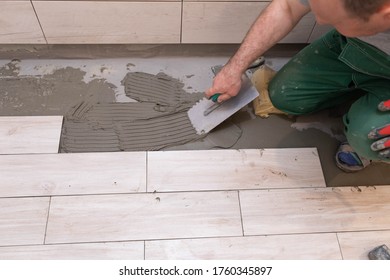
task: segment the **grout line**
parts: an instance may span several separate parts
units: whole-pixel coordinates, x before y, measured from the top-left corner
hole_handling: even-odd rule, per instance
[[[63,140],[62,133],[63,135],[64,127],[65,117],[63,114],[62,119],[61,126],[59,130],[58,146],[58,150],[57,150],[58,152],[56,153],[60,154],[61,152],[61,147],[62,143],[61,143]]]
[[[339,237],[337,231],[336,234],[335,232],[336,236],[340,252],[340,254],[343,261],[344,259],[344,258],[340,242]]]
[[[145,156],[145,160],[146,164],[145,169],[145,193],[148,193],[148,163],[149,165],[148,160],[149,156],[148,158],[149,153],[150,152],[146,151]]]
[[[325,187],[314,187],[294,188],[284,187],[282,188],[259,188],[231,189],[216,189],[194,190],[179,190],[169,191],[141,192],[137,191],[131,192],[115,192],[93,193],[85,193],[63,194],[51,194],[50,197],[70,197],[93,196],[104,196],[137,195],[141,195],[157,193],[162,194],[175,194],[198,193],[203,193],[226,192],[246,191],[253,192],[281,192],[286,190],[299,191],[299,190],[304,191],[316,190],[328,192],[332,192],[332,189]],[[42,195],[36,195],[4,196],[0,196],[0,200],[3,199],[17,198],[40,197],[47,197],[48,195],[40,194]],[[386,189],[388,188],[387,184],[382,186],[375,186],[376,189]],[[357,186],[340,186],[339,188],[351,188]],[[378,232],[378,229],[374,230]]]
[[[241,201],[240,196],[240,192],[238,189],[237,193],[238,197],[239,208],[240,214],[241,224],[242,232],[242,236],[245,236],[244,229],[244,225],[242,213]]]
[[[132,239],[124,240],[105,240],[95,241],[69,242],[57,243],[59,242],[44,244],[31,244],[9,245],[0,245],[0,248],[22,247],[43,246],[71,245],[88,244],[116,243],[138,243],[143,242],[146,247],[146,242],[165,241],[190,240],[224,239],[237,238],[263,237],[291,236],[304,235],[314,235],[335,234],[334,230],[329,232],[323,231],[325,232],[309,232],[293,233],[259,234],[251,234],[243,236],[239,235],[215,236],[188,237],[161,238],[157,239],[138,239],[130,240]],[[342,233],[350,233],[373,232],[390,232],[390,230],[359,230],[355,231],[351,231],[339,232]]]
[[[309,41],[310,41],[312,37],[316,26],[316,21],[313,27],[312,27],[308,37],[307,39],[307,43],[310,44]]]
[[[25,244],[7,245],[0,245],[0,249],[3,248],[22,247],[31,247],[42,246],[47,247],[54,246],[79,245],[98,244],[109,244],[128,243],[139,243],[144,240],[105,240],[101,241],[92,241],[72,242],[57,243],[37,244],[32,244],[34,243],[29,244]]]
[[[143,259],[146,260],[146,240],[144,240],[143,243],[144,247],[143,245],[144,249]]]
[[[221,236],[217,236],[204,236],[182,237],[161,238],[141,239],[137,239],[115,240],[110,240],[88,241],[84,241],[62,242],[64,243],[58,242],[50,243],[42,245],[43,244],[34,244],[12,245],[6,245],[0,246],[0,248],[5,247],[13,247],[36,246],[44,246],[67,245],[89,244],[112,243],[137,243],[144,242],[146,247],[146,242],[165,241],[188,240],[192,240],[215,239],[238,238],[244,238],[240,235],[233,235]],[[273,236],[271,235],[254,235],[250,237],[257,236]],[[282,235],[289,235],[287,234],[276,234],[276,236]]]
[[[43,243],[44,246],[46,243],[46,238],[48,225],[50,212],[51,204],[52,197],[50,195],[49,200],[49,204],[47,213],[47,217],[45,231]]]
[[[181,11],[180,22],[181,20],[180,25],[180,44],[182,43],[183,35],[182,37],[183,33],[183,16],[184,4],[184,0],[181,0]]]
[[[45,34],[43,30],[43,28],[37,13],[32,0],[30,0],[30,3],[32,7],[34,12],[39,25],[43,36],[46,43],[48,46],[48,41]]]

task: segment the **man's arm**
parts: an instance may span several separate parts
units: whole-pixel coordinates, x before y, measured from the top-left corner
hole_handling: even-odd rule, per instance
[[[218,99],[219,103],[227,100],[238,93],[242,85],[241,77],[251,63],[283,38],[291,31],[304,15],[311,11],[305,0],[273,0],[259,16],[250,29],[244,39],[238,51],[230,59],[215,78],[212,87],[206,91],[206,96],[209,97],[216,93],[222,94]]]

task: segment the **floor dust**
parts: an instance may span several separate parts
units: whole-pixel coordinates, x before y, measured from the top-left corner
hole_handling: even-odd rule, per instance
[[[346,138],[343,132],[344,130],[344,126],[341,117],[331,117],[328,110],[324,110],[316,114],[311,115],[297,116],[295,123],[292,124],[291,127],[301,131],[309,129],[317,129],[325,133],[341,142],[346,141]]]
[[[10,46],[5,50],[0,48],[0,57],[6,58],[0,61],[0,115],[66,115],[61,146],[64,152],[110,151],[155,149],[174,150],[186,149],[245,148],[270,148],[317,147],[328,187],[345,186],[364,186],[390,184],[390,179],[388,175],[389,165],[383,164],[374,164],[361,172],[350,175],[340,171],[334,164],[334,154],[340,142],[343,138],[341,116],[334,116],[325,111],[313,115],[290,118],[283,116],[272,116],[267,119],[262,119],[254,115],[252,106],[247,106],[234,115],[204,138],[200,139],[191,138],[192,133],[185,122],[185,111],[211,84],[214,77],[210,67],[225,63],[237,46],[230,48],[218,46],[198,46],[191,48],[187,46],[133,46],[129,47],[105,46],[57,46],[59,47],[21,49]],[[286,52],[278,50],[276,56],[266,55],[267,65],[278,71],[291,55],[290,49]],[[166,96],[160,91],[165,88],[174,94]],[[143,86],[153,86],[147,90]],[[147,91],[149,95],[139,94]],[[129,142],[130,138],[139,140]],[[160,85],[155,89],[156,81]]]

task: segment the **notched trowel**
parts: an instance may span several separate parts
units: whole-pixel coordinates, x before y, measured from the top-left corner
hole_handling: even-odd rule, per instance
[[[194,105],[188,112],[189,118],[198,135],[202,135],[209,132],[235,113],[255,99],[259,94],[255,87],[252,84],[249,78],[245,75],[243,75],[243,83],[240,91],[237,95],[222,103],[216,103],[216,98],[214,98],[214,101],[205,97]]]

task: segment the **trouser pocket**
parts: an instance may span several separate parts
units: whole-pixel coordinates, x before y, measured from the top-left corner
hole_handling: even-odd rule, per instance
[[[384,78],[386,79],[390,79],[390,56],[375,47],[368,44],[358,39],[350,38],[346,38],[346,42],[340,54],[339,59],[356,71],[367,75]]]

